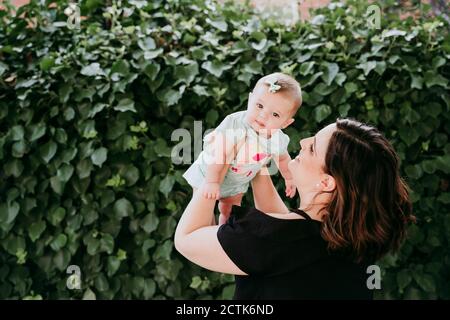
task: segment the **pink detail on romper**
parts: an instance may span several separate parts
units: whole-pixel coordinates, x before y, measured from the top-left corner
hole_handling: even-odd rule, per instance
[[[231,167],[231,169],[233,172],[237,172],[239,170],[235,167]]]
[[[252,171],[249,171],[246,176],[248,177],[249,176],[252,174]]]
[[[253,160],[258,161],[260,161],[267,157],[267,154],[263,153],[258,153],[253,156]]]

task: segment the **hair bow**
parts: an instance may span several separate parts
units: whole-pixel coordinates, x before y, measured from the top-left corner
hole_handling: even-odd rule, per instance
[[[269,79],[264,82],[270,86],[269,88],[269,92],[274,93],[281,89],[281,86],[276,84],[277,82],[277,80],[271,80]]]

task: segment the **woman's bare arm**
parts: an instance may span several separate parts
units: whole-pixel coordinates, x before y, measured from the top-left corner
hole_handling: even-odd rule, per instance
[[[258,210],[268,213],[289,213],[289,211],[276,190],[274,186],[271,178],[266,167],[263,167],[260,171],[255,177],[252,181],[252,187],[255,206]]]

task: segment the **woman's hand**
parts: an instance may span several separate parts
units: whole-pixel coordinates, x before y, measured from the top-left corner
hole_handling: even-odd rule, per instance
[[[206,199],[210,199],[217,200],[220,198],[220,183],[216,182],[207,182],[205,181],[201,187],[201,191],[203,195]]]
[[[254,200],[256,208],[261,211],[268,213],[289,213],[289,210],[283,202],[274,186],[270,176],[266,167],[263,167],[251,182],[252,186]]]
[[[285,179],[285,193],[287,197],[293,198],[295,196],[296,192],[296,187],[293,182],[293,179]]]

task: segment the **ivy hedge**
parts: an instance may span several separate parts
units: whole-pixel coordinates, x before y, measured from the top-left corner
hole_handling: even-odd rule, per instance
[[[350,117],[376,125],[392,141],[402,160],[402,173],[411,187],[417,224],[410,226],[408,239],[400,252],[382,259],[382,289],[375,295],[381,299],[450,299],[450,197],[449,184],[450,162],[450,63],[450,39],[446,22],[425,14],[416,19],[398,19],[399,13],[382,6],[381,29],[368,27],[367,7],[361,2],[334,3],[317,11],[310,22],[290,26],[268,19],[261,19],[247,7],[196,0],[110,1],[82,0],[80,28],[68,28],[65,1],[35,1],[14,11],[13,7],[4,1],[0,17],[0,298],[27,299],[89,298],[110,299],[231,298],[234,288],[232,276],[208,272],[188,262],[173,249],[173,236],[177,221],[190,198],[191,190],[181,175],[188,166],[173,164],[171,150],[180,141],[171,141],[171,133],[179,127],[193,131],[193,120],[203,121],[203,129],[215,127],[226,114],[244,109],[250,88],[261,75],[277,71],[291,73],[299,80],[304,91],[304,103],[295,123],[286,130],[291,138],[290,153],[298,152],[298,139],[310,135],[339,116]],[[80,266],[82,289],[68,289],[68,265]],[[283,182],[273,176],[280,190]],[[251,194],[245,201],[251,205]]]

